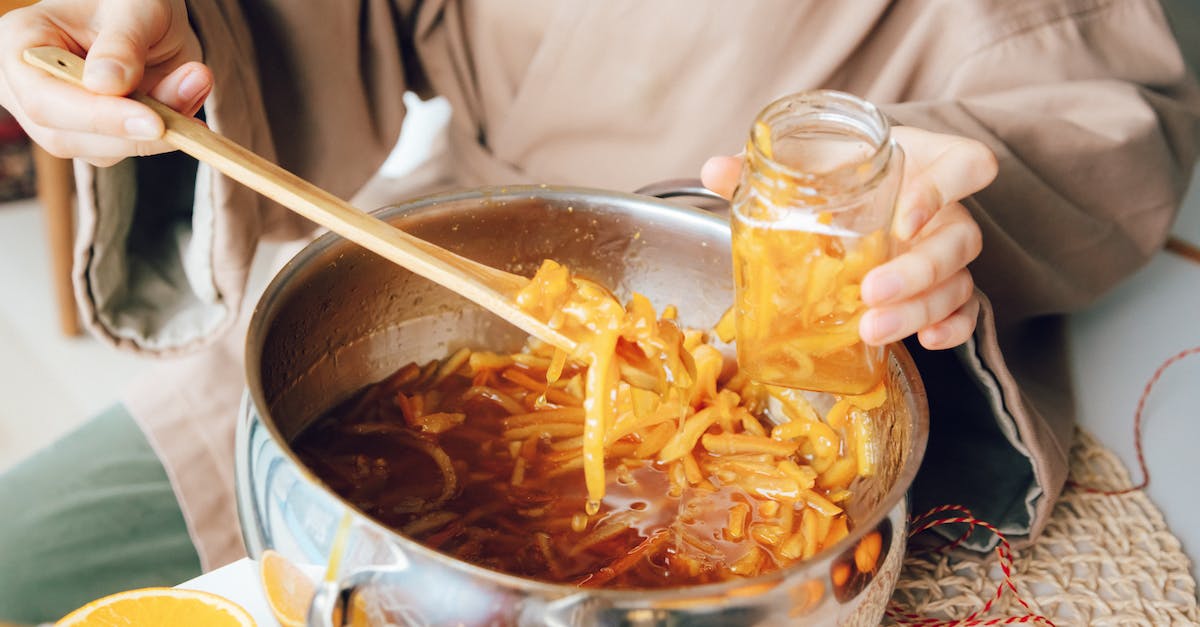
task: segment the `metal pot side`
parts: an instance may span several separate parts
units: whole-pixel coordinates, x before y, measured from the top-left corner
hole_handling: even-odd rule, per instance
[[[890,401],[876,435],[886,443],[876,476],[855,483],[848,511],[857,525],[849,537],[804,563],[758,578],[685,588],[649,591],[589,590],[522,579],[467,564],[427,548],[377,524],[328,489],[293,455],[287,443],[325,410],[368,383],[376,381],[409,362],[441,358],[462,345],[515,351],[525,338],[520,331],[465,300],[335,236],[326,234],[305,248],[273,279],[253,314],[246,345],[247,388],[239,418],[236,471],[239,512],[248,552],[256,557],[269,547],[320,575],[336,543],[345,545],[335,579],[320,590],[309,617],[314,624],[331,624],[333,605],[367,608],[373,624],[564,625],[691,625],[878,624],[898,574],[905,546],[906,493],[923,455],[928,428],[926,398],[914,364],[899,344],[889,352]],[[484,189],[426,197],[376,213],[406,231],[473,259],[529,276],[547,257],[614,288],[620,297],[643,292],[658,306],[677,304],[683,325],[710,328],[732,302],[729,228],[720,217],[653,198],[591,189],[527,186]],[[875,570],[835,586],[832,570],[851,559],[861,537],[875,530],[882,535],[884,551]]]

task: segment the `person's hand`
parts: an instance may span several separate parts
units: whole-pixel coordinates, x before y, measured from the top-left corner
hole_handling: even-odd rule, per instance
[[[195,115],[213,86],[212,72],[202,63],[200,43],[189,24],[184,0],[44,0],[34,5],[13,11],[0,18],[0,105],[11,112],[34,141],[60,158],[82,158],[99,167],[111,165],[128,156],[155,154],[173,149],[160,140],[164,129],[161,119],[146,105],[121,97],[138,90],[189,116]],[[68,84],[24,63],[22,51],[36,46],[56,46],[86,57],[83,89]]]
[[[980,304],[967,266],[982,250],[982,232],[960,200],[986,187],[997,175],[997,162],[991,151],[982,143],[967,138],[930,132],[910,127],[895,127],[892,133],[906,155],[893,230],[904,252],[868,273],[862,284],[862,298],[869,308],[860,321],[859,331],[864,341],[875,346],[895,342],[915,333],[923,347],[930,349],[952,348],[968,340],[974,331]],[[702,179],[708,188],[729,198],[738,182],[743,160],[739,157],[713,157],[702,168]]]

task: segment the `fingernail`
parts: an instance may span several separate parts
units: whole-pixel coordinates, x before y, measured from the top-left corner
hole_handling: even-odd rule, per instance
[[[153,120],[144,116],[136,116],[125,119],[124,128],[127,136],[133,139],[151,140],[160,138],[161,133],[160,126]]]
[[[903,280],[898,274],[885,271],[871,274],[864,282],[862,286],[862,292],[863,300],[869,305],[877,305],[888,301],[903,291],[904,284]]]
[[[196,100],[200,97],[207,85],[204,77],[204,73],[200,71],[192,71],[185,76],[178,88],[178,94],[181,103],[185,103],[190,105],[195,104]]]
[[[120,64],[115,61],[107,59],[96,59],[85,63],[85,81],[90,89],[97,90],[112,91],[124,89],[127,83],[127,76],[126,69]]]
[[[903,321],[898,313],[891,311],[875,311],[864,314],[862,336],[869,342],[877,342],[881,343],[900,331]]]
[[[921,332],[921,342],[924,347],[928,349],[935,350],[941,348],[946,342],[949,336],[949,331],[940,327],[935,327]]]

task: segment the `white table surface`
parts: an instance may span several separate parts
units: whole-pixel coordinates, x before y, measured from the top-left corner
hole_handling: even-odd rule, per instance
[[[244,558],[179,585],[178,588],[192,589],[213,593],[235,602],[248,611],[256,621],[258,627],[278,627],[279,624],[270,610],[260,585],[257,562]]]
[[[1136,406],[1145,384],[1162,362],[1183,349],[1200,346],[1200,264],[1160,251],[1144,269],[1086,311],[1073,317],[1071,324],[1072,358],[1076,388],[1079,423],[1120,456],[1136,482],[1139,478],[1133,440],[1133,424]],[[1200,424],[1200,354],[1174,364],[1157,383],[1143,411],[1143,445],[1151,478],[1147,491],[1152,501],[1162,510],[1168,526],[1181,541],[1192,562],[1192,577],[1200,579]],[[1193,244],[1200,245],[1200,171],[1198,167],[1187,201],[1173,232]]]
[[[1200,345],[1200,265],[1160,251],[1145,269],[1071,321],[1072,358],[1080,423],[1120,456],[1137,480],[1133,436],[1133,416],[1144,385],[1161,362],[1182,349]],[[1200,416],[1200,355],[1175,364],[1160,380],[1148,402],[1143,419],[1143,441],[1151,477],[1148,495],[1162,510],[1170,529],[1178,536],[1191,559],[1193,576],[1200,580]],[[256,562],[243,559],[178,586],[212,592],[241,604],[263,626],[278,625],[265,602],[258,580]],[[1200,243],[1200,183],[1193,186],[1174,232],[1193,243]]]

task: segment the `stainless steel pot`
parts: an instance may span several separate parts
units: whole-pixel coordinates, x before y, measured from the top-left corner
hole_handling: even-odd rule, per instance
[[[895,582],[904,550],[906,492],[924,452],[928,411],[921,381],[909,356],[897,345],[890,353],[890,407],[876,435],[887,443],[878,475],[854,486],[855,497],[848,509],[857,526],[850,536],[807,562],[759,578],[679,589],[647,591],[588,590],[521,579],[464,563],[429,549],[373,522],[323,485],[295,456],[287,444],[322,412],[366,384],[377,380],[409,362],[443,357],[464,344],[506,351],[521,346],[522,333],[459,297],[331,234],[317,239],[290,262],[270,284],[253,315],[247,342],[248,389],[243,400],[237,440],[237,487],[244,538],[252,557],[270,548],[319,575],[339,545],[336,576],[322,585],[310,609],[310,623],[330,626],[349,609],[366,610],[376,621],[416,625],[691,625],[878,624]],[[379,211],[378,215],[411,233],[489,265],[530,276],[544,258],[552,258],[615,289],[620,297],[639,291],[659,305],[677,304],[683,325],[711,326],[732,301],[729,230],[722,218],[646,196],[596,190],[531,186],[486,189],[428,197]],[[851,560],[861,538],[871,532],[881,533],[884,551],[873,569],[842,582],[831,573]]]

